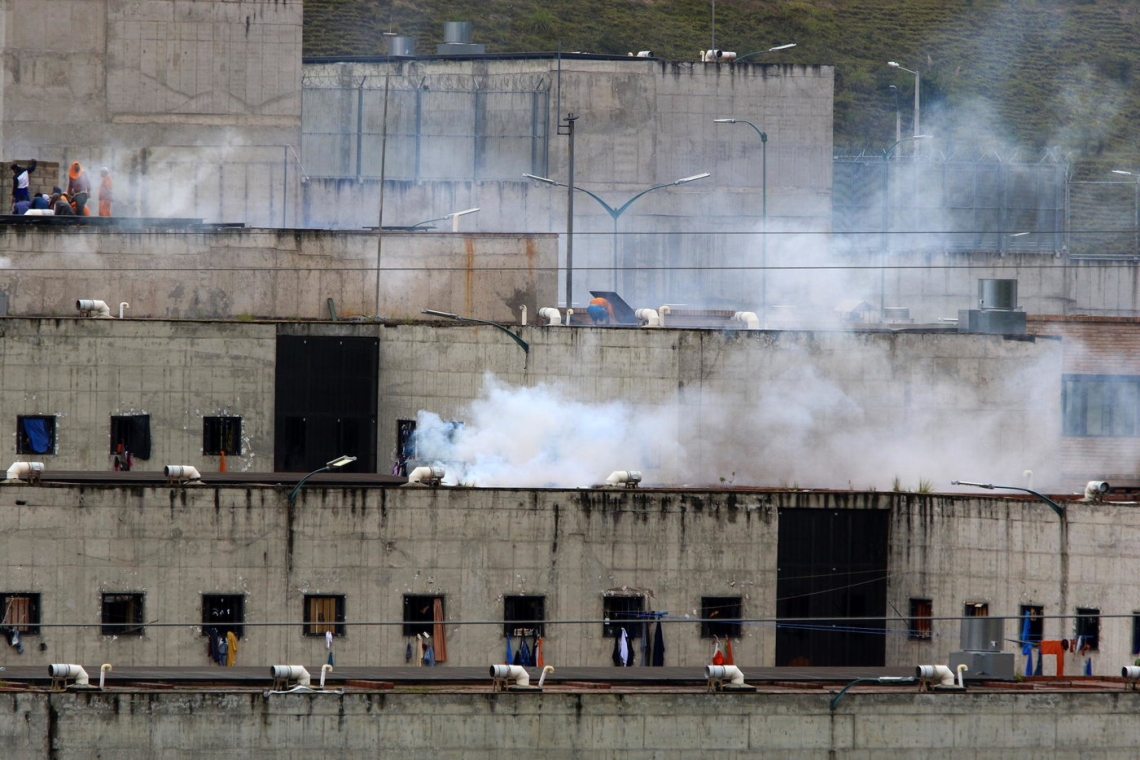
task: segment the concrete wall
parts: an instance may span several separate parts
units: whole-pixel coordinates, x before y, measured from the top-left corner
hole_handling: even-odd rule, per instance
[[[352,228],[374,223],[379,193],[379,145],[368,151],[362,174],[323,176],[339,164],[316,147],[321,134],[355,132],[358,97],[366,101],[364,130],[375,143],[383,132],[381,93],[389,87],[391,150],[384,199],[384,224],[401,226],[478,205],[482,212],[462,219],[463,228],[484,231],[566,231],[566,190],[522,180],[523,171],[565,182],[568,176],[568,140],[555,134],[559,118],[576,114],[574,184],[597,194],[615,209],[649,187],[708,171],[713,177],[646,195],[619,218],[617,263],[614,258],[614,224],[606,209],[582,192],[575,199],[574,279],[575,303],[586,304],[590,289],[619,289],[627,300],[654,306],[664,302],[725,307],[753,302],[759,281],[754,270],[724,272],[720,268],[740,261],[759,242],[750,234],[762,230],[765,193],[770,230],[829,230],[830,210],[833,69],[826,66],[694,64],[642,60],[616,61],[564,58],[560,79],[555,58],[516,60],[410,60],[385,63],[306,64],[306,98],[325,105],[304,111],[304,129],[312,158],[305,168],[315,176],[305,187],[307,224]],[[470,98],[477,91],[545,94],[545,148],[534,168],[486,169],[490,177],[470,177],[475,111]],[[398,141],[415,132],[416,120],[408,115],[418,91],[434,98],[423,119],[448,113],[445,127],[424,133],[455,135],[454,169],[444,177],[407,179],[404,171],[410,146]],[[515,112],[505,112],[487,129],[525,135],[534,117],[527,98]],[[748,124],[714,124],[719,116],[752,121],[768,134],[767,150]],[[699,284],[690,275],[694,266],[705,270]],[[556,90],[561,87],[561,114]]]
[[[599,693],[523,695],[461,694],[375,694],[262,696],[258,693],[190,693],[150,692],[80,694],[8,693],[0,701],[0,736],[12,751],[67,759],[91,757],[92,747],[125,760],[155,756],[189,757],[206,753],[257,758],[304,758],[331,751],[345,756],[371,755],[384,746],[409,757],[484,758],[515,756],[685,758],[714,752],[723,757],[778,758],[868,758],[885,755],[906,758],[1033,758],[1093,757],[1114,760],[1132,757],[1140,737],[1134,718],[1138,699],[1135,693],[970,693],[955,695],[917,695],[908,693],[848,694],[832,714],[827,693],[786,695],[626,694]]]
[[[272,459],[276,335],[376,335],[380,341],[378,444],[381,471],[388,471],[399,419],[414,419],[421,410],[511,436],[530,427],[560,437],[579,427],[570,416],[562,433],[545,427],[578,404],[631,443],[603,460],[589,449],[559,455],[567,467],[580,459],[591,465],[563,485],[592,485],[616,469],[641,469],[648,484],[724,483],[849,488],[918,488],[923,480],[945,487],[955,477],[1017,479],[1025,468],[1040,472],[1038,484],[1054,483],[1059,442],[1060,342],[944,333],[787,332],[528,327],[514,329],[529,345],[529,355],[497,328],[471,324],[220,323],[10,318],[4,322],[0,416],[14,429],[17,414],[57,415],[59,448],[47,461],[51,469],[107,469],[108,415],[134,410],[151,414],[154,451],[148,470],[169,463],[195,464],[212,471],[218,463],[201,455],[201,417],[225,411],[241,416],[248,439],[243,456],[228,463],[233,470],[269,471]],[[487,399],[497,379],[512,393],[527,390],[532,406],[522,411],[496,409]],[[496,485],[545,484],[524,479]],[[518,477],[533,477],[520,465]]]
[[[105,300],[117,316],[120,301],[131,304],[125,314],[133,318],[231,319],[236,318],[329,319],[328,298],[332,298],[340,318],[379,315],[386,319],[418,319],[423,308],[432,308],[481,319],[517,322],[524,304],[532,317],[556,299],[551,271],[556,265],[556,242],[552,236],[431,233],[332,232],[308,230],[165,228],[126,232],[97,228],[32,229],[0,226],[0,241],[5,253],[9,315],[73,316],[76,298]],[[378,293],[376,279],[377,267],[383,273]]]
[[[6,159],[38,157],[66,165],[78,159],[97,182],[100,165],[110,167],[115,184],[116,216],[174,216],[253,224],[295,225],[301,177],[295,153],[300,141],[302,3],[265,0],[238,3],[215,0],[187,4],[170,0],[153,0],[143,4],[113,0],[59,0],[48,14],[33,0],[11,0],[4,4],[2,134]]]

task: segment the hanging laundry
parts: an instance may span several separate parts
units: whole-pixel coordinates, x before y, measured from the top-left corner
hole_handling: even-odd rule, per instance
[[[424,666],[433,667],[436,663],[436,659],[434,651],[434,647],[430,635],[424,634],[425,647],[422,659]]]
[[[406,643],[405,656],[405,663],[410,664],[412,660],[413,655],[412,648],[412,642],[410,638]]]
[[[335,661],[334,652],[330,650],[328,654],[327,661],[328,666],[335,666]]]
[[[659,618],[656,626],[654,638],[652,657],[652,666],[664,666],[665,645],[663,637],[662,623]]]
[[[718,637],[714,637],[715,644],[713,653],[711,659],[711,665],[725,665],[725,658],[721,651],[720,643]]]
[[[621,647],[621,631],[614,637],[614,644],[611,658],[614,666],[623,666],[624,662],[624,656]]]
[[[530,653],[525,638],[523,638],[520,644],[518,654],[518,662],[515,664],[519,664],[525,667],[530,665]]]
[[[1029,677],[1033,675],[1033,666],[1034,662],[1033,653],[1032,647],[1030,647],[1027,656],[1025,671],[1025,676]]]
[[[543,646],[544,638],[540,637],[536,641],[535,652],[536,666],[540,668],[544,668],[545,664],[543,652]]]
[[[506,655],[505,664],[513,664],[513,659],[511,641],[511,635],[508,633],[506,637]]]
[[[650,662],[650,652],[649,631],[649,627],[647,623],[641,623],[642,647],[642,666],[649,666]]]
[[[207,632],[207,637],[208,641],[207,648],[207,655],[209,661],[216,663],[218,662],[218,653],[219,635],[216,628],[210,628]]]
[[[529,665],[533,667],[537,666],[538,645],[539,639],[537,635],[532,635],[532,640],[530,650]]]
[[[733,655],[731,637],[726,635],[726,641],[725,664],[730,665],[734,665],[734,657]]]
[[[626,630],[623,626],[620,631],[619,638],[619,655],[618,666],[625,666],[628,664],[629,652],[629,644]]]
[[[1040,642],[1039,651],[1040,653],[1039,658],[1043,661],[1045,655],[1054,655],[1056,660],[1056,673],[1058,677],[1064,677],[1064,663],[1065,653],[1068,649],[1068,642],[1065,640],[1044,640]],[[1039,662],[1039,671],[1041,666]]]
[[[228,643],[226,638],[220,636],[217,651],[217,665],[224,666],[227,660],[228,654]]]
[[[1031,633],[1030,613],[1027,609],[1024,613],[1021,635],[1021,654],[1031,654],[1032,650],[1032,642],[1030,641]]]
[[[232,630],[226,633],[226,667],[233,667],[235,662],[238,649],[238,640],[236,634]]]
[[[443,601],[442,597],[436,597],[433,602],[433,613],[432,644],[435,661],[444,662],[447,660],[447,654],[445,630],[445,623],[443,609]]]
[[[417,633],[415,637],[415,647],[413,659],[415,667],[419,667],[423,665],[424,645],[422,635]]]

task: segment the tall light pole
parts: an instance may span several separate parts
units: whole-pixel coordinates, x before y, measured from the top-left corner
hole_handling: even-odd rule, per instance
[[[480,211],[479,207],[451,213],[444,216],[423,221],[411,226],[411,229],[416,229],[438,221],[452,220],[452,232],[458,232],[459,221],[459,217]]]
[[[727,123],[731,124],[740,123],[746,124],[753,128],[761,139],[762,147],[762,223],[761,274],[762,278],[761,291],[761,317],[762,323],[767,324],[767,238],[768,222],[767,199],[766,164],[766,148],[768,140],[767,134],[751,121],[733,118],[722,118],[714,119],[714,123]]]
[[[613,264],[613,290],[618,291],[618,244],[617,227],[619,218],[636,200],[650,192],[660,189],[684,184],[711,176],[708,172],[699,174],[669,182],[652,186],[636,194],[619,207],[613,207],[596,194],[582,187],[574,186],[573,189],[586,193],[600,204],[611,217],[613,224],[613,244],[612,248]],[[524,173],[524,177],[554,186],[569,187],[566,183],[561,183],[551,179],[530,174]]]
[[[1140,173],[1123,170],[1111,170],[1115,174],[1135,177],[1134,208],[1134,219],[1135,255],[1140,257]]]
[[[920,133],[920,72],[906,68],[894,61],[890,61],[886,64],[892,68],[896,68],[914,75],[914,111],[913,134],[916,138]],[[914,149],[916,153],[918,149],[916,144]]]
[[[765,50],[756,51],[737,58],[733,63],[737,63],[753,56],[774,52],[796,47],[796,43],[790,43],[772,47]]]
[[[903,142],[930,139],[932,135],[916,135],[909,137],[898,139],[884,151],[883,232],[880,273],[880,319],[885,320],[885,275],[887,260],[890,255],[891,241],[889,208],[891,203],[890,190],[890,162],[896,148]]]
[[[895,105],[895,140],[896,144],[901,141],[901,112],[899,106],[899,91],[897,86],[892,84],[888,88],[893,92]]]
[[[333,469],[338,469],[356,461],[357,457],[352,456],[343,455],[328,462],[324,466],[313,471],[301,478],[288,495],[288,503],[293,504],[303,484],[313,475]]]

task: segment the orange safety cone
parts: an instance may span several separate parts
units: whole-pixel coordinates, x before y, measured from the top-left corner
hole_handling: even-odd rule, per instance
[[[220,472],[223,473],[227,472],[225,454],[224,450],[221,451],[220,468]]]

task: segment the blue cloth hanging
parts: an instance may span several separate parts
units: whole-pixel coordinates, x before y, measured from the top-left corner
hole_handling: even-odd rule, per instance
[[[48,429],[47,420],[40,418],[24,418],[23,423],[24,431],[28,439],[30,448],[33,453],[44,454],[49,453],[51,443],[50,434]]]
[[[1026,654],[1031,655],[1032,651],[1032,644],[1030,640],[1031,632],[1030,614],[1027,609],[1024,613],[1021,635],[1022,654]]]
[[[525,638],[522,638],[519,648],[518,655],[519,662],[515,663],[524,666],[528,666],[531,664],[530,659],[530,653]]]
[[[506,639],[506,655],[505,664],[513,664],[513,658],[511,642],[511,638],[510,634],[507,634]]]
[[[435,658],[433,645],[429,644],[425,649],[423,657],[423,665],[431,667],[431,666],[435,666]]]
[[[1092,668],[1092,664],[1091,657],[1086,658],[1084,671],[1084,675],[1089,676],[1093,676]]]
[[[659,618],[655,630],[652,655],[652,666],[664,666],[665,645],[663,637],[662,624]]]
[[[1027,657],[1025,669],[1025,676],[1029,677],[1033,675],[1033,666],[1034,662],[1033,657],[1032,648],[1030,647]]]

